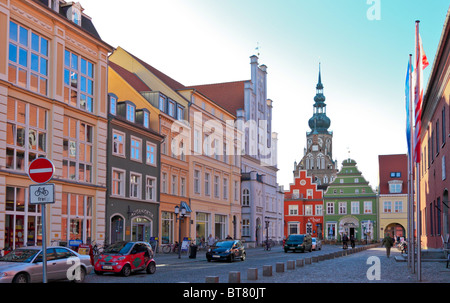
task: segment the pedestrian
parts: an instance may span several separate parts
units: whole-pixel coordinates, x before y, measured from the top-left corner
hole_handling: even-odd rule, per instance
[[[231,240],[233,238],[229,235],[227,235],[226,239],[229,240]]]
[[[208,246],[213,246],[215,242],[215,239],[212,235],[211,233],[208,238]]]
[[[348,238],[347,234],[344,234],[343,237],[343,249],[347,249],[348,247],[348,243],[347,245],[348,239]]]
[[[354,235],[350,235],[350,237],[351,247],[354,248],[355,246],[355,239]]]
[[[393,247],[394,242],[393,238],[390,237],[388,232],[382,241],[382,245],[384,245],[386,249],[386,254],[389,259],[390,256],[390,252],[392,245]]]

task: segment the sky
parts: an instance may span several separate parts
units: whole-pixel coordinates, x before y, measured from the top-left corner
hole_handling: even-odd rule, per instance
[[[304,154],[309,119],[312,115],[320,62],[328,115],[331,120],[330,129],[333,133],[333,157],[341,169],[342,161],[349,157],[356,161],[358,168],[374,190],[378,185],[378,155],[407,153],[406,135],[405,82],[409,54],[415,55],[415,21],[420,20],[419,27],[424,49],[430,64],[424,71],[424,84],[426,88],[439,42],[450,0],[218,0],[80,0],[84,13],[91,17],[98,32],[104,41],[115,48],[119,46],[186,86],[245,80],[250,79],[250,56],[259,53],[259,63],[267,65],[267,97],[273,101],[273,131],[278,133],[278,166],[277,181],[286,190],[293,181],[294,161],[300,162]]]

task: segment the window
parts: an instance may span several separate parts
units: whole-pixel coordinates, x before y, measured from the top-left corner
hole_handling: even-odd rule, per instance
[[[315,205],[315,215],[318,216],[322,216],[323,214],[323,205]]]
[[[154,166],[156,166],[156,155],[157,157],[156,150],[156,145],[150,142],[147,142],[146,145],[146,164]]]
[[[167,173],[165,172],[162,173],[161,188],[161,192],[163,193],[167,193]]]
[[[389,181],[389,192],[392,193],[401,193],[402,191],[402,181]]]
[[[243,189],[242,194],[242,206],[249,206],[250,196],[249,190],[247,189]]]
[[[239,183],[238,181],[234,181],[234,199],[236,202],[239,198]]]
[[[327,202],[327,214],[334,214],[334,203],[332,202]]]
[[[384,201],[383,204],[383,212],[386,213],[391,213],[392,211],[392,202],[390,201]]]
[[[64,68],[64,101],[73,106],[85,110],[89,112],[93,112],[94,106],[93,102],[94,98],[94,65],[84,58],[65,49]]]
[[[288,222],[288,233],[289,235],[294,234],[300,234],[299,222]]]
[[[339,202],[339,214],[346,214],[347,212],[347,202]]]
[[[130,156],[131,160],[133,160],[141,162],[142,160],[141,156],[141,152],[142,140],[139,138],[133,137],[132,135],[131,139],[130,150]]]
[[[11,21],[10,21],[9,44],[9,61],[8,80],[12,83],[43,95],[48,95],[48,40],[21,26]]]
[[[364,213],[367,214],[371,214],[372,212],[372,202],[370,201],[364,201]]]
[[[200,194],[200,171],[198,170],[194,170],[194,191],[196,194]]]
[[[135,108],[134,104],[126,103],[126,119],[131,122],[135,122]]]
[[[223,178],[223,199],[227,200],[228,198],[228,178]]]
[[[93,151],[93,126],[78,120],[65,116],[64,119],[63,144],[63,178],[78,181],[92,183]]]
[[[445,139],[446,135],[445,126],[446,121],[445,110],[446,112],[445,105],[442,110],[441,121],[442,119],[442,144],[445,144],[446,138]]]
[[[358,201],[352,201],[351,204],[351,214],[359,214],[360,212],[360,205]]]
[[[117,113],[117,98],[113,96],[110,95],[110,112],[112,115],[116,115]]]
[[[312,216],[313,214],[312,205],[305,205],[305,215],[307,215]]]
[[[143,114],[143,125],[145,128],[149,128],[149,113],[146,111],[144,111]]]
[[[194,131],[194,151],[196,154],[200,154],[201,153],[200,144],[200,131],[196,129]]]
[[[182,106],[178,105],[177,106],[177,119],[179,120],[183,120],[184,118],[184,108]]]
[[[288,210],[289,208],[289,215],[298,215],[298,205],[289,205]]]
[[[176,175],[172,175],[171,187],[171,191],[172,195],[177,195],[178,193],[178,186],[177,182],[178,180],[178,176]]]
[[[111,194],[117,196],[125,196],[125,172],[126,171],[115,168],[113,168],[112,171],[112,187]]]
[[[181,196],[185,197],[186,195],[186,178],[182,177],[180,177],[180,196]]]
[[[300,190],[298,189],[293,189],[292,194],[292,199],[299,199],[300,197]]]
[[[156,199],[156,178],[149,176],[147,176],[146,179],[146,183],[145,196],[146,200],[153,201],[157,200]]]
[[[47,137],[47,111],[34,105],[8,98],[7,103],[6,146],[6,168],[23,171],[26,170],[31,162],[38,157],[46,155]]]
[[[210,195],[210,173],[205,173],[204,182],[204,187],[205,195]]]
[[[403,202],[401,201],[395,201],[394,204],[394,212],[397,213],[402,213],[403,211]]]
[[[175,102],[169,99],[168,104],[168,112],[167,112],[171,117],[175,117],[175,106],[176,108]]]
[[[124,133],[117,130],[113,130],[113,135],[112,133],[113,138],[112,154],[116,156],[126,157],[125,156],[125,135]]]
[[[92,232],[93,202],[93,197],[80,194],[68,193],[62,192],[61,213],[61,239],[68,241],[68,240],[79,239],[86,243],[88,239],[92,239]]]
[[[166,104],[166,99],[165,97],[160,95],[159,98],[159,107],[158,105],[159,110],[165,112]]]
[[[219,189],[219,176],[214,176],[214,197],[219,198],[220,194]]]
[[[251,236],[250,235],[250,220],[248,219],[243,219],[242,222],[242,236],[247,237]]]
[[[136,198],[140,199],[141,197],[141,182],[142,184],[141,177],[142,179],[141,174],[133,173],[135,172],[130,172],[130,191],[129,196],[133,198]]]
[[[439,152],[439,144],[440,146],[439,139],[439,119],[438,119],[435,124],[436,128],[435,126],[436,140],[436,156]]]

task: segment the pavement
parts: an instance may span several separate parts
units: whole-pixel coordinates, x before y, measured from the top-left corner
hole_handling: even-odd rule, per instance
[[[287,269],[287,264],[285,263],[283,272],[277,272],[274,265],[271,276],[263,276],[263,263],[258,270],[257,280],[251,280],[247,279],[248,270],[244,266],[240,275],[240,283],[450,283],[450,267],[446,269],[446,262],[442,262],[422,260],[421,265],[421,281],[418,280],[417,270],[414,271],[409,267],[407,262],[402,262],[402,254],[395,248],[391,250],[390,258],[387,258],[385,248],[377,246],[367,246],[363,250],[340,257],[336,257],[331,259],[324,259],[306,264],[305,259],[309,257],[308,254],[302,254],[293,258],[304,259],[303,266],[299,266],[297,261],[294,269]],[[199,251],[196,258],[190,259],[188,253],[182,253],[181,259],[178,258],[178,254],[172,253],[167,254],[161,253],[156,254],[155,259],[158,265],[184,263],[189,262],[193,263],[203,261],[204,251]],[[261,247],[246,249],[248,258],[255,254],[261,253],[265,253]]]

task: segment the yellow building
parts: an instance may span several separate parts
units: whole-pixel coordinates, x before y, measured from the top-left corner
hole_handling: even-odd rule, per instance
[[[195,89],[178,90],[186,99],[191,100],[189,115],[189,120],[191,128],[189,161],[190,191],[190,198],[192,213],[191,218],[195,223],[195,229],[191,229],[191,238],[196,240],[196,244],[207,243],[210,236],[215,239],[225,239],[228,235],[235,239],[241,239],[240,175],[240,149],[239,145],[242,134],[234,126],[235,116],[205,96]]]
[[[28,165],[38,157],[46,157],[54,163],[55,171],[51,183],[55,183],[55,203],[47,206],[47,242],[67,242],[76,238],[88,244],[91,240],[103,241],[105,231],[105,217],[107,106],[107,54],[112,51],[111,46],[101,40],[89,16],[85,15],[79,3],[60,1],[37,1],[0,0],[0,248],[42,244],[41,215],[40,206],[30,204],[27,187],[32,183],[27,174]]]

